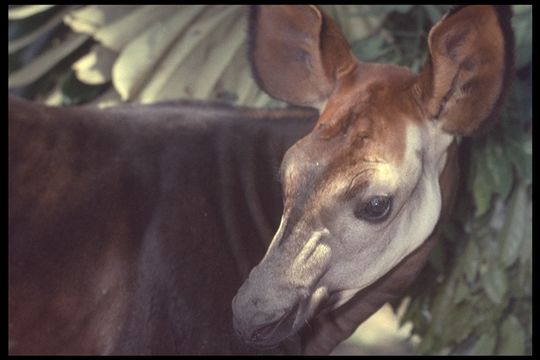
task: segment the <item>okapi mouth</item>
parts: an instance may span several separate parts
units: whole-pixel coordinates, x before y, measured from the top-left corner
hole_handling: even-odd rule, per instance
[[[309,296],[303,297],[287,310],[282,313],[279,317],[273,319],[272,321],[255,324],[249,321],[243,321],[239,318],[235,317],[233,322],[235,330],[239,337],[246,343],[254,348],[263,349],[273,348],[296,334],[308,321],[313,315],[318,313],[320,308],[324,306],[327,299],[326,289],[322,288],[316,290]],[[241,308],[236,307],[237,311]]]
[[[250,345],[260,348],[271,348],[275,347],[284,340],[296,332],[294,328],[294,323],[298,316],[300,306],[298,302],[290,311],[285,313],[277,320],[259,327],[253,331],[249,339]]]

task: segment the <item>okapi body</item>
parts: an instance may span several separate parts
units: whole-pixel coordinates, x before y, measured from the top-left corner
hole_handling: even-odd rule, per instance
[[[313,126],[315,111],[261,111],[187,102],[141,106],[126,106],[105,110],[85,108],[50,108],[16,98],[9,98],[9,353],[66,354],[131,354],[242,353],[259,352],[240,342],[233,331],[231,300],[250,270],[262,257],[279,219],[282,207],[280,186],[275,175],[284,152]]]

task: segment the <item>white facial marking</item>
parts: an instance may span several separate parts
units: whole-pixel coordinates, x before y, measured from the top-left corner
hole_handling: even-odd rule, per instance
[[[313,106],[319,110],[319,114],[322,114],[324,111],[328,102],[328,99],[326,99]]]
[[[326,287],[318,287],[313,293],[310,298],[308,303],[306,311],[307,317],[311,317],[317,308],[328,296],[328,292]],[[296,326],[299,321],[303,321],[303,319],[299,318],[298,317],[293,325],[294,326]]]
[[[336,307],[342,305],[359,291],[378,280],[423,243],[433,231],[438,221],[441,209],[441,195],[439,183],[439,176],[446,163],[446,150],[454,138],[450,135],[444,134],[431,125],[420,126],[411,123],[406,130],[406,147],[402,164],[398,165],[384,162],[375,165],[375,173],[363,195],[364,200],[377,195],[391,195],[393,199],[391,213],[388,219],[380,223],[373,223],[350,215],[347,208],[338,212],[330,229],[330,237],[335,239],[334,246],[339,240],[343,242],[340,254],[334,257],[340,264],[330,270],[327,280],[333,288],[342,289]]]
[[[282,235],[283,229],[284,231],[285,221],[285,214],[283,214],[280,221],[280,224],[263,258],[261,262],[265,260],[269,255],[272,252],[273,248],[277,246],[277,239],[280,239]]]
[[[311,283],[320,273],[322,268],[324,268],[330,257],[330,247],[326,244],[320,242],[322,237],[329,234],[327,229],[316,231],[314,231],[306,243],[295,258],[292,264],[286,271],[286,276],[291,284],[296,284],[299,286]]]
[[[393,188],[397,187],[399,179],[399,175],[395,167],[390,165],[386,163],[381,163],[381,164],[377,166],[377,173],[376,177],[381,179],[381,181],[385,182],[388,186]]]
[[[323,244],[319,244],[319,241],[323,235],[329,233],[327,229],[318,231],[314,231],[311,236],[302,249],[294,261],[293,266],[299,266],[307,261],[310,256],[314,256],[314,253],[318,251],[321,252],[325,252],[324,248],[328,248]]]

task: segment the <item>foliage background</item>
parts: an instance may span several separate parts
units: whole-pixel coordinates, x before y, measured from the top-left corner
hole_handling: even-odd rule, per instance
[[[514,17],[512,22],[516,40],[516,75],[499,121],[483,138],[461,140],[462,181],[454,214],[421,276],[409,292],[410,301],[401,322],[412,322],[412,332],[421,340],[415,351],[424,354],[532,354],[532,5],[513,5]],[[12,93],[53,105],[91,104],[103,107],[123,102],[151,103],[161,100],[183,98],[214,99],[251,106],[286,106],[261,92],[251,78],[245,55],[245,8],[238,6],[181,6],[83,5],[67,6],[39,5],[15,6],[8,7],[9,32],[8,55],[8,89]],[[358,57],[366,61],[386,62],[407,66],[417,73],[425,63],[427,32],[449,7],[444,5],[333,5],[323,7],[340,25]]]

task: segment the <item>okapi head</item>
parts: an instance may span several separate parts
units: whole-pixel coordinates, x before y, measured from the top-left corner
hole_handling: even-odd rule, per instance
[[[283,188],[284,209],[280,225],[262,261],[253,269],[233,300],[234,325],[238,334],[254,346],[272,346],[294,334],[323,306],[335,309],[349,300],[358,292],[384,276],[429,238],[439,220],[442,208],[441,189],[448,185],[440,182],[440,175],[447,163],[447,152],[456,137],[475,135],[493,117],[499,108],[511,75],[513,39],[510,24],[510,6],[459,6],[444,16],[429,32],[428,41],[429,56],[424,68],[418,75],[398,66],[361,62],[353,55],[346,40],[335,23],[316,6],[253,6],[250,15],[250,59],[257,82],[269,95],[292,104],[319,108],[320,117],[313,130],[289,149],[282,161],[280,175]]]

